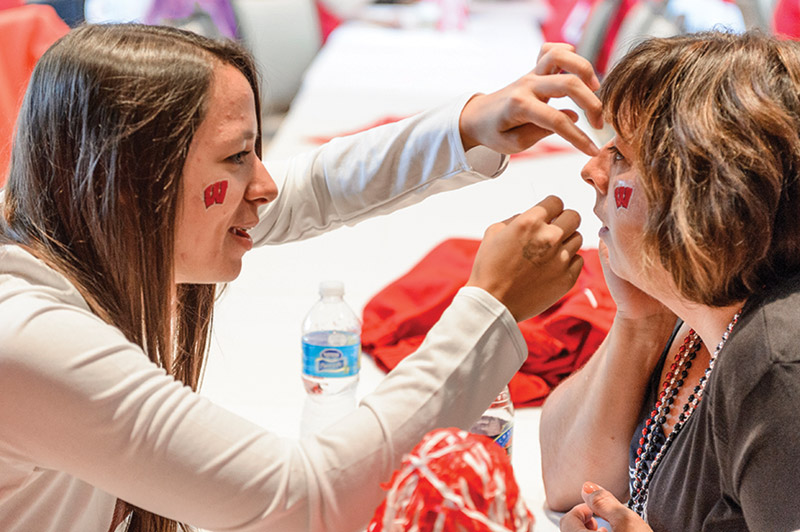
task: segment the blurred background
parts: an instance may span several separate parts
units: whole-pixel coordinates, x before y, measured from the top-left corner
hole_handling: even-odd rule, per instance
[[[240,40],[252,50],[261,67],[264,85],[264,109],[265,141],[269,140],[281,123],[300,88],[305,72],[336,29],[344,23],[369,24],[401,30],[427,28],[431,31],[463,31],[472,14],[490,4],[497,4],[508,10],[516,9],[530,20],[531,31],[540,32],[545,41],[562,41],[574,44],[583,55],[591,59],[601,76],[638,38],[650,35],[668,35],[723,26],[734,31],[755,27],[796,38],[800,21],[800,0],[415,0],[48,0],[0,0],[0,178],[0,187],[3,183],[16,110],[30,71],[38,56],[69,28],[86,21],[95,23],[132,21],[180,26],[209,36],[224,36]]]
[[[532,70],[543,41],[569,42],[594,63],[600,79],[631,46],[647,36],[665,36],[708,29],[723,29],[736,32],[755,28],[789,38],[800,37],[800,0],[428,0],[406,1],[330,0],[67,0],[38,1],[0,0],[0,188],[5,180],[16,113],[35,62],[52,43],[80,23],[133,22],[174,25],[209,36],[238,39],[252,51],[259,65],[263,89],[264,159],[275,176],[279,161],[316,147],[328,139],[392,121],[449,102],[460,95],[497,90]],[[551,193],[581,214],[584,251],[596,253],[600,223],[592,214],[596,194],[579,178],[588,157],[562,140],[551,136],[512,158],[502,177],[436,196],[399,211],[303,241],[256,249],[245,256],[241,277],[229,284],[216,306],[210,353],[201,393],[223,406],[283,436],[296,437],[307,420],[335,421],[336,415],[311,410],[300,378],[300,325],[314,301],[320,280],[337,279],[345,282],[347,303],[359,314],[379,297],[383,289],[404,276],[435,247],[454,239],[479,239],[488,225],[529,207]],[[601,305],[602,275],[596,286],[580,285],[573,297],[583,302],[583,313],[568,316],[577,325],[554,354],[536,352],[539,342],[529,342],[529,357],[521,371],[528,388],[509,386],[516,410],[513,463],[520,489],[537,519],[536,532],[558,531],[558,517],[545,506],[538,449],[539,405],[552,387],[584,361],[590,333],[605,334],[600,318],[613,314],[613,307]],[[375,353],[364,350],[358,396],[368,393],[382,380],[386,368],[373,360]],[[602,143],[606,131],[595,131],[582,116],[578,125]],[[574,108],[572,101],[550,101],[557,108]]]

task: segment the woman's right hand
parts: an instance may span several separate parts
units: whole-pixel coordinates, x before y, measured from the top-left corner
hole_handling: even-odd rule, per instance
[[[643,519],[616,498],[613,494],[591,482],[585,482],[581,493],[584,503],[577,506],[565,514],[560,521],[560,532],[587,532],[592,531],[607,532],[606,527],[599,527],[594,515],[604,519],[612,526],[612,532],[652,532],[651,528],[645,523]]]
[[[494,224],[488,228],[478,251],[467,286],[476,286],[484,289],[505,305],[517,321],[522,321],[546,310],[569,290],[577,279],[584,261],[577,253],[582,243],[582,236],[577,231],[580,220],[578,213],[572,210],[565,210],[562,201],[554,196],[549,196],[532,208],[503,222]]]
[[[669,316],[669,321],[673,323],[676,319],[670,310],[657,300],[629,282],[621,278],[614,273],[609,262],[609,250],[601,239],[598,246],[599,256],[607,286],[611,295],[617,306],[617,319],[642,320],[656,316]]]
[[[516,153],[526,149],[543,138],[556,133],[586,154],[592,156],[598,154],[598,149],[591,138],[576,125],[579,115],[570,109],[558,109],[548,104],[551,98],[569,97],[584,111],[591,125],[598,129],[603,127],[601,102],[594,93],[601,86],[590,62],[576,53],[574,46],[564,43],[544,43],[541,48],[535,68],[529,73],[505,87],[493,93],[476,95],[464,106],[460,121],[460,131],[465,151],[476,145],[483,145],[501,153]]]

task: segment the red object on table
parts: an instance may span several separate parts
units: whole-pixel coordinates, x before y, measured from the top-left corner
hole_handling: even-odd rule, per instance
[[[394,472],[391,481],[383,486],[388,491],[386,497],[376,511],[366,532],[458,532],[462,531],[489,532],[500,529],[512,532],[533,532],[534,518],[520,495],[509,458],[504,450],[489,438],[453,428],[430,431],[404,459],[400,468]]]
[[[31,73],[40,56],[58,39],[69,32],[69,27],[59,16],[51,6],[31,4],[0,10],[0,188],[4,184],[7,177],[15,121]],[[19,2],[3,2],[6,7]]]
[[[518,324],[528,346],[528,358],[508,385],[512,400],[516,407],[540,405],[554,386],[585,363],[599,346],[610,328],[616,309],[605,283],[597,249],[580,251],[584,259],[584,265],[577,282],[569,292],[542,314]],[[363,310],[362,344],[364,352],[372,356],[381,368],[388,371],[419,347],[426,335],[468,279],[480,241],[469,239],[449,239],[438,245],[406,274],[390,284],[371,299]]]
[[[332,31],[342,23],[342,19],[336,15],[329,9],[324,4],[321,0],[315,0],[318,15],[321,34],[322,44],[324,44],[327,40]]]

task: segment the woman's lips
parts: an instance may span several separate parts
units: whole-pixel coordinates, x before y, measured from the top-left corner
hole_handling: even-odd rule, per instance
[[[227,231],[233,235],[237,242],[239,242],[246,250],[250,250],[253,246],[252,238],[244,227],[232,227]]]

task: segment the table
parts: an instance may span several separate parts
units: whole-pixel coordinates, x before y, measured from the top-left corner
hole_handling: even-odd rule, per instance
[[[415,206],[306,241],[254,250],[245,256],[241,277],[230,283],[217,305],[210,356],[202,393],[235,412],[279,434],[298,437],[306,400],[300,379],[300,325],[306,313],[317,298],[318,282],[337,278],[345,283],[345,298],[358,314],[369,299],[387,284],[406,272],[439,242],[450,237],[480,238],[488,225],[526,209],[553,192],[582,214],[584,247],[596,247],[599,222],[593,217],[594,193],[578,176],[588,158],[576,150],[555,155],[514,159],[501,178],[430,198]],[[500,2],[494,10],[490,4],[475,2],[473,15],[464,31],[442,32],[424,28],[396,30],[354,22],[339,27],[313,62],[288,113],[265,154],[266,163],[315,147],[310,138],[358,129],[386,116],[405,116],[432,107],[465,92],[489,92],[508,84],[533,68],[541,43],[535,3]],[[513,463],[520,488],[536,518],[538,532],[557,530],[558,515],[545,510],[538,444],[539,408],[521,408],[516,411]],[[358,395],[362,396],[375,387],[384,374],[364,355]]]

